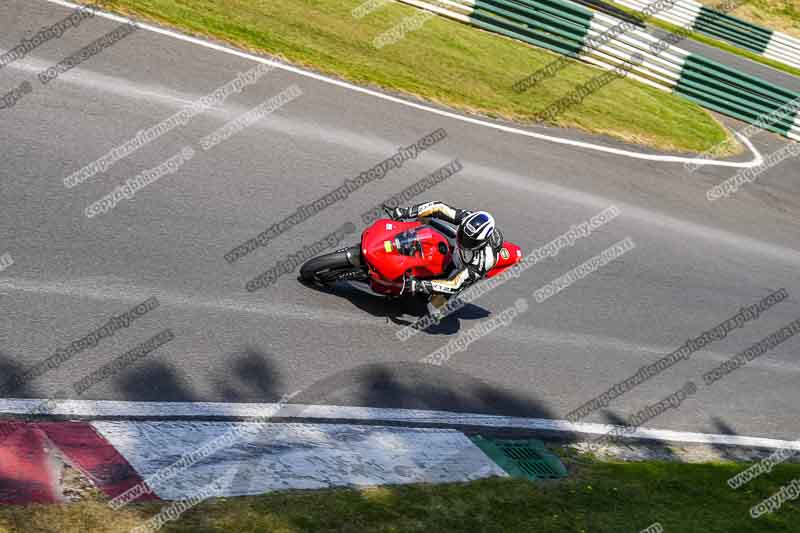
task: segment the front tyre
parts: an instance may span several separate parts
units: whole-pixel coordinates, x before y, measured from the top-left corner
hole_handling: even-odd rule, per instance
[[[360,263],[360,246],[354,246],[313,258],[304,263],[300,270],[300,279],[306,283],[329,284],[341,279],[359,279],[366,275],[361,266],[353,263]]]

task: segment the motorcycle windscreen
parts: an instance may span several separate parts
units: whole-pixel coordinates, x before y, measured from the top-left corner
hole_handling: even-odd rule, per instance
[[[384,219],[375,222],[362,236],[362,252],[371,268],[387,281],[396,281],[401,280],[405,272],[409,271],[416,278],[430,278],[442,275],[450,262],[451,252],[447,239],[434,228],[415,222],[401,222]]]

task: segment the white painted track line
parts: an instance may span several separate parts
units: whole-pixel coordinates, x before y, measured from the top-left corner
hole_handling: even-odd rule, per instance
[[[517,429],[572,434],[603,435],[621,426],[595,423],[572,423],[565,420],[513,417],[441,411],[295,404],[263,403],[175,402],[148,402],[69,400],[54,400],[48,414],[69,417],[98,418],[102,417],[143,418],[182,417],[198,419],[218,418],[239,419],[254,418],[267,415],[284,419],[334,420],[406,423]],[[749,436],[697,433],[647,428],[641,428],[624,434],[630,438],[671,442],[724,445],[754,448],[800,450],[800,442]],[[40,410],[44,399],[0,399],[0,413],[22,415]]]
[[[692,163],[699,166],[711,166],[741,168],[750,168],[758,166],[763,162],[763,158],[756,148],[743,136],[736,134],[753,154],[753,159],[745,162],[719,161],[710,159],[706,160],[697,158],[643,153],[537,133],[458,114],[409,101],[335,79],[251,54],[215,43],[116,15],[108,13],[92,8],[97,16],[122,23],[131,22],[141,29],[163,35],[210,49],[279,68],[296,74],[365,94],[391,102],[464,122],[541,140],[631,158],[663,163]],[[85,6],[62,0],[44,0],[50,3],[73,9]]]

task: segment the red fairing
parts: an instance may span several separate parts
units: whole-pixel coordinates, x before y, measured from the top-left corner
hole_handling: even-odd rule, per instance
[[[505,240],[503,247],[500,251],[498,261],[494,268],[489,271],[485,277],[489,278],[493,277],[501,273],[520,261],[522,258],[522,252],[519,246]]]
[[[404,222],[387,219],[379,219],[363,232],[361,244],[362,256],[369,268],[372,290],[378,293],[397,295],[402,291],[404,274],[408,273],[419,279],[429,279],[443,277],[452,261],[452,250],[447,237],[432,227],[417,221]],[[521,249],[513,243],[505,242],[496,266],[487,273],[487,277],[495,276],[520,261],[522,257]]]
[[[423,279],[442,276],[451,260],[451,250],[446,237],[433,228],[416,221],[406,222],[394,221],[390,219],[379,219],[371,226],[365,230],[362,236],[362,255],[369,266],[373,291],[388,294],[396,294],[401,291],[403,274],[409,271],[412,276]]]

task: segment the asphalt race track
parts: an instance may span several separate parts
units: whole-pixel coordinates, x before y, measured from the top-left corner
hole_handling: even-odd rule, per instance
[[[149,297],[161,304],[124,329],[20,387],[11,396],[21,398],[78,398],[72,384],[163,330],[171,329],[176,337],[154,353],[81,394],[83,400],[270,402],[299,389],[292,403],[421,408],[560,419],[586,401],[781,287],[790,296],[752,321],[590,415],[585,421],[618,422],[693,380],[699,389],[691,399],[646,424],[654,428],[792,439],[800,435],[798,339],[788,341],[709,387],[700,376],[800,316],[800,185],[796,158],[770,169],[732,197],[709,203],[705,190],[733,176],[737,168],[708,166],[690,175],[682,163],[647,159],[505,131],[369,94],[287,69],[276,69],[217,108],[200,115],[74,188],[65,188],[62,179],[256,65],[252,60],[140,29],[45,85],[36,76],[120,24],[96,16],[0,70],[0,95],[30,81],[32,90],[0,113],[0,253],[10,253],[14,262],[0,273],[0,377],[20,373]],[[397,318],[383,301],[353,291],[331,294],[306,288],[290,273],[268,288],[248,293],[245,284],[284,257],[320,239],[350,220],[361,231],[361,214],[455,158],[464,170],[416,198],[493,211],[506,238],[531,251],[613,204],[622,214],[599,230],[475,302],[434,329],[402,343],[395,335],[414,308]],[[224,260],[226,252],[439,127],[448,138],[234,263]],[[0,5],[0,47],[3,53],[40,28],[64,18],[71,10],[42,0],[11,0]],[[84,209],[132,177],[173,157],[186,145],[197,153],[175,173],[163,177],[103,214],[87,219]],[[522,295],[530,300],[529,310],[436,368],[419,360],[470,328],[511,306]],[[533,301],[532,292],[627,236],[637,247],[541,304]],[[208,151],[201,150],[198,140],[295,83],[304,94]],[[536,127],[526,131],[644,154],[643,149],[566,130]],[[752,139],[756,150],[765,156],[780,148],[786,140],[762,133]],[[753,153],[743,153],[736,161],[751,161]]]

